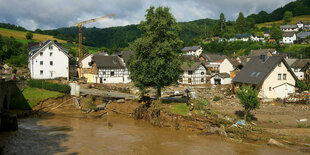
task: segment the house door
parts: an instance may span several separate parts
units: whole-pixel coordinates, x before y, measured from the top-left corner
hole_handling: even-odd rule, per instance
[[[100,83],[103,83],[102,78],[101,76],[100,79]]]
[[[50,71],[50,77],[53,78],[53,71]]]
[[[193,83],[192,82],[191,78],[189,78],[188,81],[189,84]]]
[[[215,86],[216,85],[221,85],[221,79],[214,79]]]

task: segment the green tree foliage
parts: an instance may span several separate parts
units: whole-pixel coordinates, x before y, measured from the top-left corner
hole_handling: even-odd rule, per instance
[[[2,37],[0,34],[0,58],[2,61],[3,62],[8,63],[14,66],[25,66],[27,63],[27,47],[21,43],[17,41],[13,37],[7,38],[9,37]]]
[[[237,89],[236,94],[240,101],[240,103],[244,108],[244,120],[246,121],[247,116],[249,115],[251,110],[255,110],[255,109],[259,108],[260,103],[259,105],[258,95],[257,91],[250,86],[242,86],[238,91]]]
[[[54,83],[46,82],[43,80],[36,80],[32,79],[28,81],[28,86],[34,88],[39,88],[53,91],[57,91],[62,93],[69,94],[71,90],[70,86],[68,85]]]
[[[31,40],[33,38],[33,34],[31,32],[27,32],[26,34],[26,38],[27,40]]]
[[[223,13],[221,13],[220,16],[219,22],[220,30],[222,33],[225,32],[226,24],[226,19]]]
[[[293,15],[291,11],[285,11],[283,18],[284,22],[284,24],[285,24],[289,23],[292,19]]]
[[[180,29],[177,24],[175,19],[169,11],[169,7],[159,7],[155,9],[152,5],[147,11],[146,20],[141,22],[139,27],[142,32],[144,32],[143,35],[132,44],[132,49],[136,52],[129,64],[130,76],[136,86],[142,91],[149,87],[157,88],[157,96],[160,97],[162,88],[171,84],[176,83],[182,71],[180,67],[182,63],[180,59],[180,53],[182,46],[182,41],[178,38],[178,33]]]
[[[309,82],[301,80],[298,80],[296,83],[296,87],[301,91],[309,91],[310,90],[310,86]]]
[[[282,39],[283,33],[283,32],[277,25],[276,27],[274,23],[273,26],[270,32],[270,38],[273,39],[274,39],[278,42]]]
[[[245,33],[247,30],[247,23],[245,18],[244,17],[243,13],[241,12],[240,12],[238,17],[236,21],[235,27],[235,31],[239,33]]]
[[[21,31],[26,31],[26,29],[20,26],[17,26],[13,24],[5,23],[0,23],[0,27],[3,28],[16,30]]]

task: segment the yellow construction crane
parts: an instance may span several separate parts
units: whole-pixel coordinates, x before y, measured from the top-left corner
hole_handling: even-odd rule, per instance
[[[108,17],[112,17],[116,16],[113,14],[111,14],[109,15],[97,18],[84,21],[80,22],[75,25],[76,26],[79,28],[79,67],[81,70],[80,66],[81,68],[81,64],[82,50],[82,26],[89,23],[95,22],[99,20],[101,20]],[[79,77],[81,77],[80,70],[79,72]]]

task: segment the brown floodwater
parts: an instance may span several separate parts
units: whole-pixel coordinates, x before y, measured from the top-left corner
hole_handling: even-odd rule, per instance
[[[19,120],[19,131],[0,133],[0,144],[5,145],[4,154],[30,155],[43,154],[43,155],[54,154],[142,154],[182,154],[246,154],[261,155],[270,154],[274,155],[293,154],[303,154],[295,151],[262,145],[257,145],[237,143],[227,142],[217,136],[198,136],[193,133],[180,131],[168,128],[161,128],[155,127],[146,122],[139,120],[135,120],[118,116],[105,116],[101,118],[87,118],[83,117],[79,114],[64,114],[55,116],[47,116],[40,118],[28,118]]]

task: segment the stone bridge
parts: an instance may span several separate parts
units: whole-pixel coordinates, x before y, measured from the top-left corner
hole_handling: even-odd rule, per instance
[[[19,94],[21,93],[19,88],[16,83],[17,82],[11,81],[6,81],[8,82],[0,81],[0,131],[3,130],[8,130],[10,129],[5,129],[11,126],[6,123],[12,124],[11,123],[12,117],[10,113],[10,105],[15,97]]]

